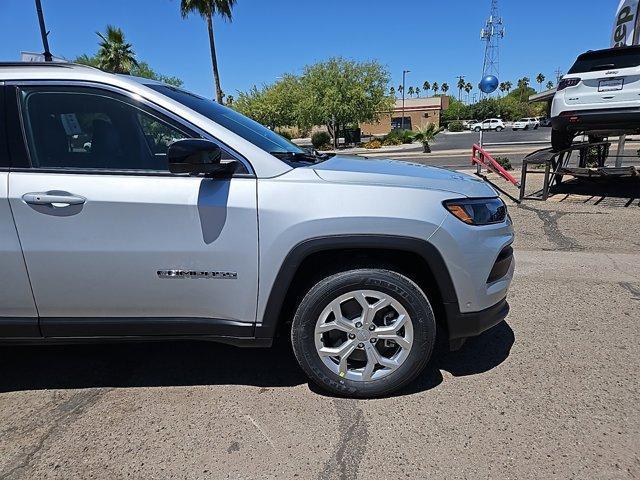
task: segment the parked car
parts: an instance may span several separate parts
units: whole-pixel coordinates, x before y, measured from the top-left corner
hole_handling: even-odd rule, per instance
[[[540,119],[540,127],[545,127],[543,128],[550,127],[551,127],[551,119],[547,117],[544,117]]]
[[[605,136],[640,132],[640,46],[625,47],[587,52],[579,56],[573,66],[560,82],[552,104],[552,146],[557,151],[569,148],[576,134],[587,133],[595,138]]]
[[[534,129],[535,130],[539,128],[540,124],[539,120],[532,118],[523,118],[513,123],[512,128],[513,131]]]
[[[482,130],[490,130],[501,131],[505,129],[505,125],[501,119],[489,119],[470,125],[470,129],[476,132],[480,132]]]
[[[479,122],[478,121],[478,120],[473,119],[471,120],[466,120],[462,122],[464,129],[469,130],[471,130],[471,126]]]
[[[430,359],[438,331],[454,348],[503,320],[509,309],[506,297],[513,274],[513,228],[505,205],[488,183],[461,173],[415,164],[322,154],[302,150],[279,135],[231,109],[187,91],[152,80],[108,74],[84,65],[34,64],[0,64],[0,115],[6,128],[0,130],[0,235],[3,287],[0,291],[0,344],[39,344],[129,340],[211,340],[241,346],[270,346],[276,334],[289,334],[297,360],[310,379],[331,392],[362,398],[389,394],[417,377]],[[74,149],[69,139],[76,135],[92,147]]]

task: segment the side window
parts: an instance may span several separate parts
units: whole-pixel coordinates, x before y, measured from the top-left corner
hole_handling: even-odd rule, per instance
[[[168,171],[166,155],[168,146],[176,140],[197,136],[138,105],[132,100],[101,90],[86,88],[51,88],[36,87],[23,89],[21,95],[25,131],[33,168],[55,168]]]

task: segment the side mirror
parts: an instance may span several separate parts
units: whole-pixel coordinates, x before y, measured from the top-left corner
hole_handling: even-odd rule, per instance
[[[207,174],[214,174],[229,171],[229,165],[221,164],[222,151],[220,147],[211,141],[203,139],[183,139],[175,142],[170,145],[167,152],[168,165],[170,173]]]

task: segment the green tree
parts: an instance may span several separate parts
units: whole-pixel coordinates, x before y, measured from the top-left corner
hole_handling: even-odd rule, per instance
[[[305,67],[300,81],[302,93],[299,105],[300,124],[308,126],[326,124],[330,126],[335,146],[340,127],[378,120],[382,112],[388,112],[392,110],[395,101],[387,94],[390,77],[388,72],[379,62],[357,62],[335,57],[327,61]]]
[[[431,89],[432,88],[430,82],[426,81],[423,84],[423,89],[426,93],[427,97],[428,95],[428,93]]]
[[[247,92],[240,92],[237,99],[231,100],[233,108],[262,124],[274,129],[281,127],[301,126],[299,106],[302,93],[301,88],[301,80],[293,75],[285,75],[277,82],[259,89],[255,86]]]
[[[553,89],[555,85],[554,84],[552,81],[548,81],[546,85],[547,90],[549,90]]]
[[[180,87],[183,85],[183,81],[179,78],[174,76],[168,76],[155,72],[149,65],[149,64],[143,61],[140,61],[133,67],[129,73],[134,76],[136,76],[156,80],[173,86]]]
[[[396,91],[394,87],[392,86],[390,89],[389,95],[390,94],[394,99],[396,96]]]
[[[220,81],[217,56],[215,43],[214,26],[213,18],[216,13],[224,19],[232,21],[232,10],[237,0],[181,0],[180,6],[182,17],[185,18],[192,13],[196,13],[206,20],[208,29],[211,58],[212,63],[216,96],[218,103],[222,103],[223,99],[223,94]]]
[[[441,87],[442,92],[446,95],[450,88],[448,84],[446,82],[442,84]]]
[[[542,85],[546,79],[545,75],[544,75],[541,73],[539,73],[536,77],[536,81],[539,85],[540,86],[539,89],[541,90]]]
[[[432,84],[432,88],[434,92],[434,95],[438,95],[437,94],[440,88],[439,84],[437,82],[433,82]]]
[[[403,85],[402,84],[398,86],[398,91],[401,95],[403,93],[404,89]]]
[[[420,96],[421,90],[419,86],[416,86],[414,90],[417,97],[420,98]]]
[[[415,93],[413,85],[412,87],[411,85],[408,89],[408,95],[411,97],[413,97],[414,93]]]
[[[108,24],[105,34],[96,31],[96,33],[100,39],[98,52],[96,56],[97,62],[97,66],[104,71],[121,74],[128,74],[137,63],[133,49],[131,44],[126,42],[123,31],[118,28]]]

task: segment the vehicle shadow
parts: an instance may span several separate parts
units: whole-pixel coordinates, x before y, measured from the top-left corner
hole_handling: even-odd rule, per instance
[[[242,349],[226,345],[203,342],[169,342],[79,345],[0,347],[0,393],[30,390],[111,387],[117,388],[214,385],[247,385],[261,387],[288,387],[308,383],[307,378],[298,366],[289,344],[285,341],[279,341],[270,349]],[[443,345],[438,346],[431,361],[420,378],[395,395],[407,395],[432,389],[442,382],[441,370],[446,370],[455,376],[474,375],[490,370],[505,361],[515,340],[513,330],[503,322],[479,337],[471,340],[458,352],[447,352]],[[310,384],[310,390],[323,395],[327,393]]]
[[[114,387],[118,388],[141,387],[218,385],[250,385],[260,387],[286,387],[306,383],[307,379],[298,366],[290,347],[282,341],[270,349],[244,349],[216,343],[188,341],[166,342],[76,345],[0,347],[0,392],[49,389],[75,389],[101,387]]]

